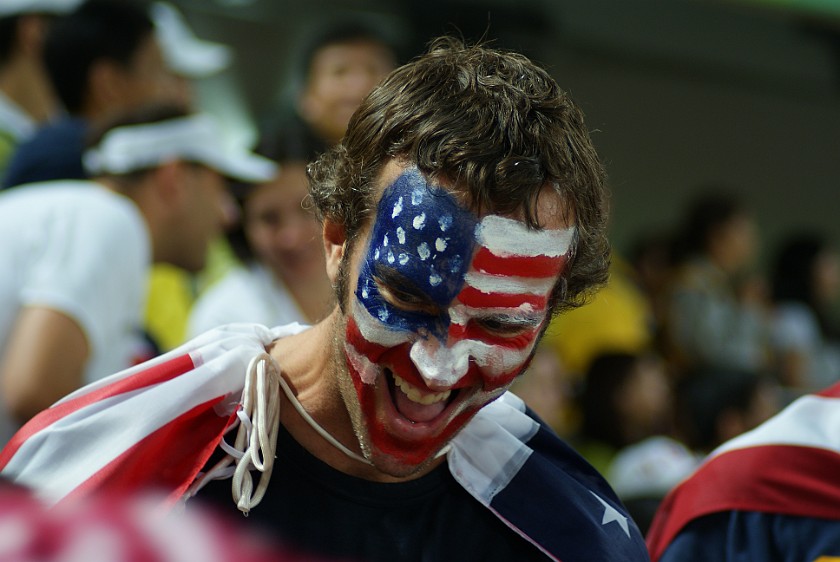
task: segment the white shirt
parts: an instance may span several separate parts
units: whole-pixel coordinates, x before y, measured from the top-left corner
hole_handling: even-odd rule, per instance
[[[230,271],[219,281],[206,290],[195,303],[191,311],[188,326],[188,337],[192,338],[204,332],[225,324],[243,322],[254,323],[270,326],[276,326],[296,322],[304,323],[308,321],[284,285],[275,280],[269,271],[260,265],[254,265],[249,268],[238,267]]]
[[[145,302],[148,271],[151,262],[150,235],[139,210],[129,199],[112,192],[93,182],[59,181],[19,187],[0,195],[0,353],[4,349],[20,308],[26,306],[47,307],[61,312],[76,321],[87,338],[91,356],[85,369],[84,382],[91,382],[125,368],[131,364],[137,349]]]

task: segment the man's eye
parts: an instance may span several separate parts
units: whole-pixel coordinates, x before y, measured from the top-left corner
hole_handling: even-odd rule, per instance
[[[534,322],[527,320],[492,317],[490,318],[475,319],[474,322],[484,330],[491,334],[506,337],[515,337],[531,331],[535,326]]]
[[[389,304],[404,311],[435,315],[439,313],[437,306],[430,302],[427,298],[396,287],[387,286],[377,282],[379,292],[383,299]]]

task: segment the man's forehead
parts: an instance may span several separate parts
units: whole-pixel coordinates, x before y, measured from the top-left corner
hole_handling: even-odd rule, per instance
[[[458,190],[453,187],[454,181],[444,176],[440,177],[431,177],[419,170],[415,165],[392,158],[382,169],[377,180],[375,191],[376,209],[386,189],[390,187],[402,176],[409,174],[417,189],[427,189],[433,187],[447,192],[461,208],[474,214],[468,195],[464,190]],[[566,229],[574,226],[574,213],[569,211],[568,207],[550,183],[546,183],[543,187],[537,200],[537,215],[543,228],[548,229]],[[524,227],[524,210],[520,209],[505,218],[523,222]],[[480,219],[490,213],[486,213],[476,218]]]
[[[450,274],[468,265],[476,247],[482,247],[498,256],[545,256],[556,258],[567,255],[573,244],[575,227],[534,230],[515,217],[488,214],[479,217],[460,202],[453,191],[439,182],[431,180],[415,167],[396,164],[392,162],[381,176],[376,214],[372,224],[373,236],[370,243],[382,251],[377,253],[388,257],[388,263],[418,261],[417,265],[428,266],[440,260],[444,261]],[[413,253],[417,253],[418,260],[411,259]]]

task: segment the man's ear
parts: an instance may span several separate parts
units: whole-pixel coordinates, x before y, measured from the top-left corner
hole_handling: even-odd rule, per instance
[[[323,239],[325,251],[326,263],[326,268],[329,279],[334,285],[338,277],[339,267],[344,255],[347,239],[344,225],[338,223],[325,217],[323,224]]]

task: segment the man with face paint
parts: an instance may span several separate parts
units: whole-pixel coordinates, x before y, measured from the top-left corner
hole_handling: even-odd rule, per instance
[[[346,340],[343,349],[349,369],[339,373],[339,380],[352,389],[347,410],[358,408],[355,429],[376,466],[381,462],[383,472],[410,475],[431,458],[477,410],[504,392],[527,363],[548,315],[548,298],[564,266],[575,230],[561,219],[552,229],[530,230],[518,220],[493,214],[479,218],[437,181],[430,180],[415,166],[408,167],[395,160],[386,164],[381,177],[386,186],[379,200],[366,248],[355,253],[361,255],[352,295],[341,295],[346,310],[335,324]],[[556,203],[547,188],[538,201],[543,208]],[[339,260],[337,267],[348,267],[349,256]],[[343,248],[329,246],[343,255]]]
[[[216,329],[155,360],[65,399],[25,428],[0,456],[1,474],[37,488],[51,502],[95,491],[120,491],[153,485],[171,490],[172,496],[230,504],[231,483],[213,478],[232,476],[234,501],[259,524],[303,552],[354,560],[495,560],[632,561],[649,559],[639,530],[606,482],[506,389],[525,371],[551,315],[580,304],[588,293],[604,283],[608,266],[604,174],[579,110],[548,74],[523,56],[445,38],[434,41],[427,54],[396,70],[361,103],[342,142],[309,166],[310,194],[323,225],[327,272],[336,289],[336,308],[313,327],[233,325]],[[98,439],[96,458],[76,459],[69,435],[85,443]],[[85,435],[80,437],[64,424],[78,424],[84,419]],[[114,436],[116,419],[133,437]],[[57,466],[68,469],[61,478],[46,476]],[[145,414],[127,418],[128,407]]]

